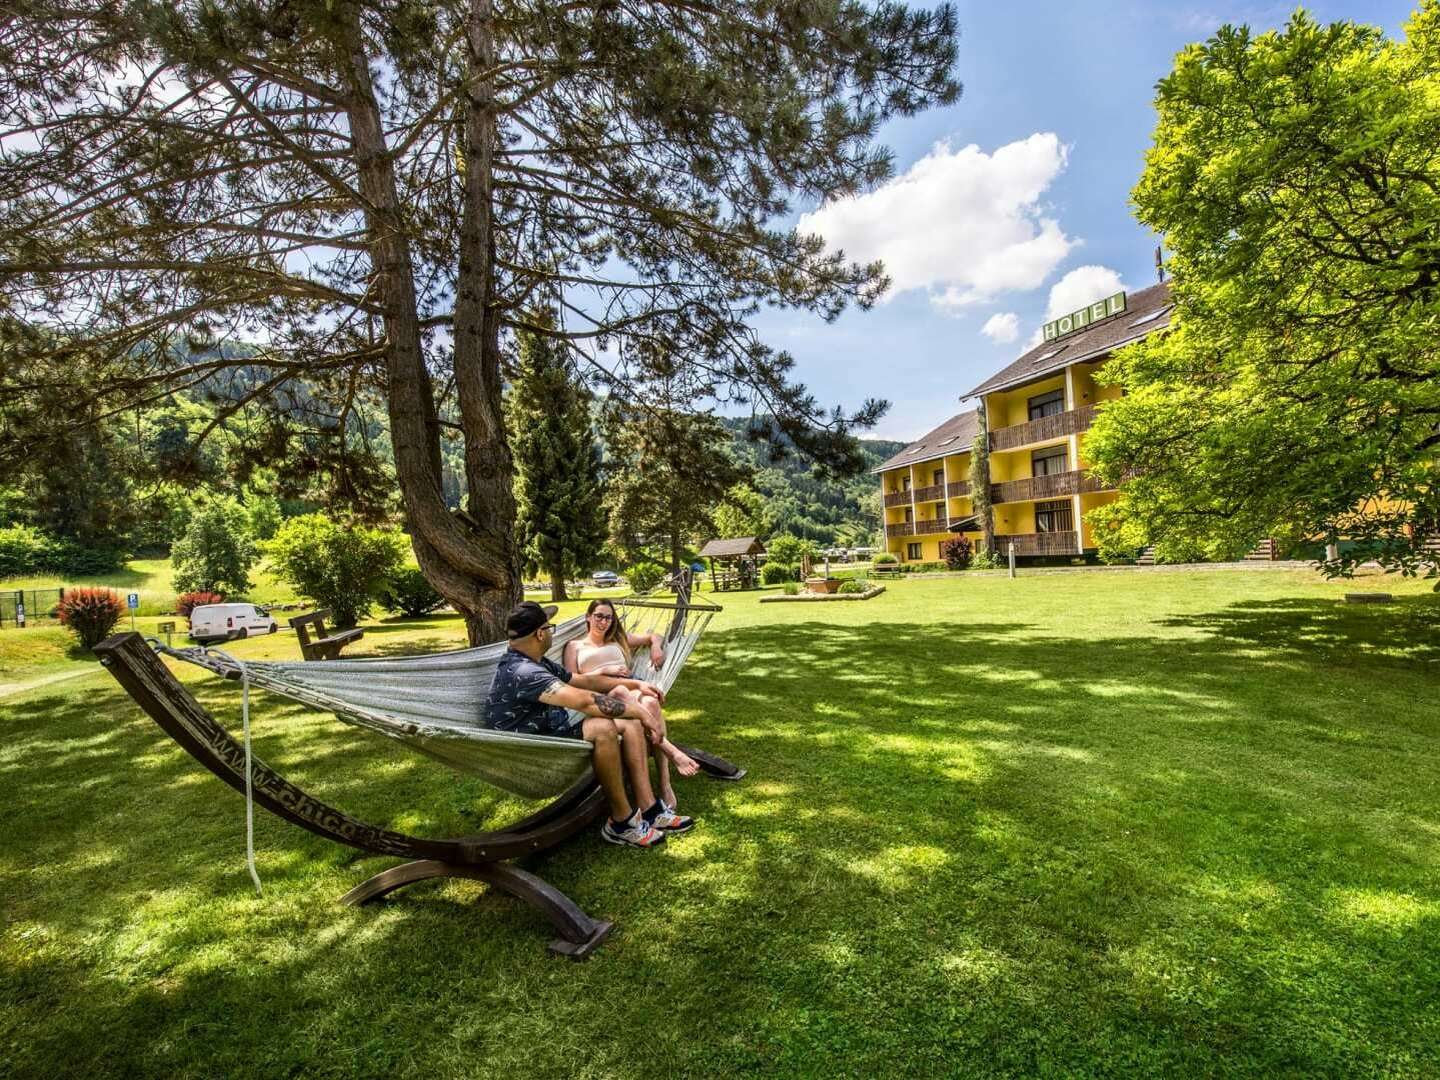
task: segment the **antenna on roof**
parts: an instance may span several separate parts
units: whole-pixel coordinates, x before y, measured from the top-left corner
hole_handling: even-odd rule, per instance
[[[1164,283],[1165,279],[1165,271],[1162,250],[1162,245],[1157,245],[1155,252],[1155,265],[1159,283]]]

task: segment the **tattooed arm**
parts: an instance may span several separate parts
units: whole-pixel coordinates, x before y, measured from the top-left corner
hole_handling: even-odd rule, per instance
[[[624,716],[631,716],[638,719],[645,719],[645,715],[628,702],[607,694],[557,682],[539,696],[539,700],[543,703],[576,710],[590,717],[608,717],[612,719]]]

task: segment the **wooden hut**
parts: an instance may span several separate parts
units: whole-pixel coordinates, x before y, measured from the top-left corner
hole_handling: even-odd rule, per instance
[[[754,588],[758,583],[758,557],[765,554],[765,546],[755,537],[710,540],[698,554],[709,561],[713,589],[717,591]]]

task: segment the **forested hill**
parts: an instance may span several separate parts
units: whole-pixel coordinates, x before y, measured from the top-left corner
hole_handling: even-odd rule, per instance
[[[768,459],[768,445],[752,443],[744,435],[748,420],[728,417],[724,422],[733,433],[735,456],[756,469],[755,487],[766,499],[766,509],[773,519],[772,533],[786,532],[810,538],[822,544],[869,544],[881,524],[878,479],[867,472],[906,446],[904,442],[876,439],[859,439],[866,461],[866,472],[846,480],[816,479],[807,463],[792,455],[772,464]]]

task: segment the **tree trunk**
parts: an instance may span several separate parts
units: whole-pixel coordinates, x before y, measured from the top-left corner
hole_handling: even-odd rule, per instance
[[[551,599],[555,602],[565,601],[569,599],[566,588],[563,560],[557,558],[552,564],[549,569],[551,580]]]
[[[365,201],[375,291],[382,306],[386,337],[387,397],[396,469],[413,546],[421,568],[437,590],[464,616],[471,644],[502,640],[505,616],[520,594],[518,559],[513,536],[514,510],[510,458],[499,406],[498,328],[487,307],[490,277],[489,142],[481,138],[483,161],[470,154],[455,324],[455,371],[464,432],[471,525],[461,523],[444,504],[437,410],[421,340],[411,252],[362,35],[353,18],[343,26],[341,44],[349,90],[348,111],[360,189]],[[467,131],[473,151],[477,124],[493,135],[493,119],[486,114],[477,121],[473,90]],[[487,17],[480,29],[489,35],[488,0],[475,0]],[[484,192],[472,193],[480,173],[485,175]],[[472,64],[479,63],[472,41]]]

